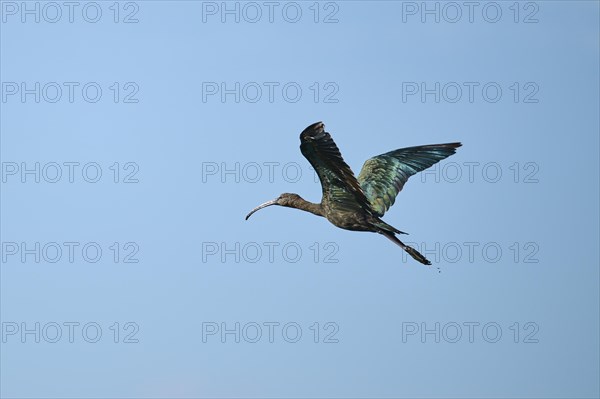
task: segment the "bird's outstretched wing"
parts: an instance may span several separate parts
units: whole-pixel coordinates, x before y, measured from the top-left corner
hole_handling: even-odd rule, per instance
[[[358,181],[369,201],[375,215],[381,217],[394,204],[396,196],[402,189],[409,177],[429,167],[455,153],[457,148],[461,146],[461,142],[442,144],[428,145],[403,148],[373,157],[367,160],[363,166],[358,176]]]
[[[369,201],[349,166],[344,161],[337,146],[332,139],[330,134],[324,131],[324,123],[318,122],[309,126],[301,133],[300,138],[301,143],[300,148],[302,153],[316,171],[321,182],[323,194],[323,201],[339,209],[348,211],[361,210],[372,214]]]

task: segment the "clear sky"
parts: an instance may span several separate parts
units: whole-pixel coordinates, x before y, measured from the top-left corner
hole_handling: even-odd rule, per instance
[[[1,154],[1,396],[16,397],[599,397],[599,5],[595,1],[483,2],[236,2],[162,1],[49,3],[1,1],[0,6]],[[299,149],[299,132],[315,121],[323,121],[355,174],[368,157],[406,146],[461,141],[464,147],[429,172],[411,178],[383,220],[410,235],[404,236],[434,263],[423,267],[382,236],[341,230],[310,214],[278,207],[264,209],[245,222],[244,217],[251,208],[284,192],[294,192],[317,203],[321,187]]]

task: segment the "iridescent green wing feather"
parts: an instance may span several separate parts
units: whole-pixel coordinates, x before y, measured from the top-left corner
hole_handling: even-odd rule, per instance
[[[455,153],[457,148],[461,146],[461,143],[448,143],[444,144],[428,145],[404,148],[376,156],[367,160],[358,176],[358,181],[369,201],[375,215],[381,217],[394,204],[396,196],[402,189],[409,177],[429,167]]]
[[[323,123],[319,122],[306,128],[300,135],[301,144],[300,148],[302,153],[314,168],[321,182],[323,194],[323,201],[341,210],[352,211],[363,211],[371,214],[370,202],[349,166],[344,161],[337,146],[332,139],[330,134],[325,132]]]

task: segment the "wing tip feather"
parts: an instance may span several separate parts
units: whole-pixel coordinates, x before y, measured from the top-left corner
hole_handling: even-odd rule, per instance
[[[320,121],[312,124],[305,128],[300,135],[301,140],[302,139],[306,139],[314,137],[318,135],[319,134],[324,132],[325,127],[324,123]]]

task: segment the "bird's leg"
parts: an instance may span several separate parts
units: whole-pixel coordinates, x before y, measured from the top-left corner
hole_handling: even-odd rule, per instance
[[[428,260],[420,253],[415,249],[405,244],[396,237],[393,233],[387,232],[380,232],[385,236],[393,242],[398,245],[412,257],[419,262],[426,265],[431,265],[431,262]]]

